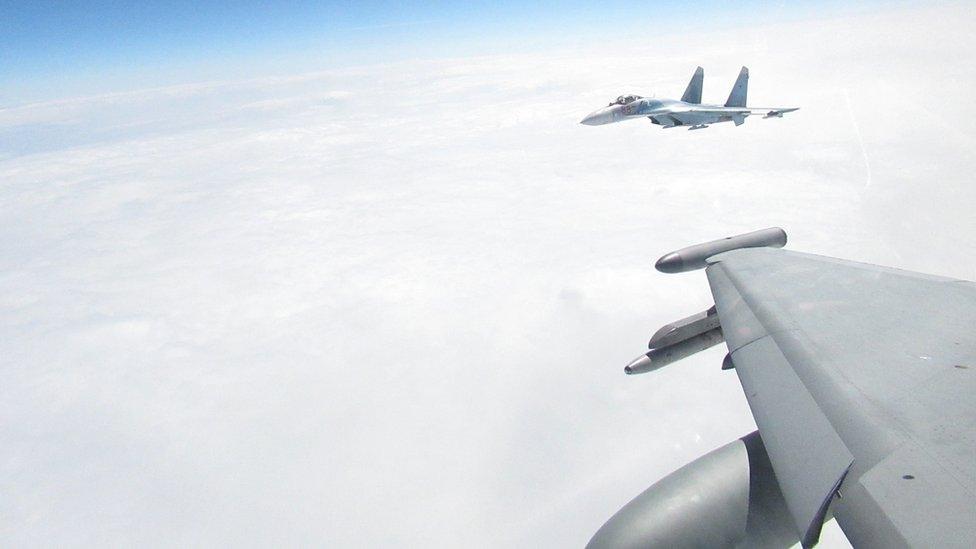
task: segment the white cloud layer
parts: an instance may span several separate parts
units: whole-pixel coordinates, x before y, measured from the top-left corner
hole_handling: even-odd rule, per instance
[[[702,34],[649,35],[643,42],[596,45],[589,50],[377,66],[265,80],[188,86],[23,106],[0,111],[0,415],[1,537],[7,545],[255,545],[579,547],[616,509],[664,474],[755,428],[736,377],[718,370],[723,350],[711,351],[651,375],[626,378],[621,369],[659,325],[709,306],[711,298],[702,273],[668,277],[652,271],[655,257],[679,246],[771,225],[784,226],[795,249],[962,278],[976,279],[976,222],[972,173],[976,130],[973,13],[968,7],[947,7]],[[580,117],[623,91],[678,96],[697,63],[706,67],[705,100],[723,101],[741,64],[751,67],[750,104],[803,107],[791,116],[687,133],[636,122],[597,128],[578,126]]]

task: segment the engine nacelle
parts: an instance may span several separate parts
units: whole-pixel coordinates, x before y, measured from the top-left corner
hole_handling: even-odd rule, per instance
[[[758,432],[753,432],[694,461],[657,482],[623,507],[600,528],[587,545],[587,549],[645,549],[651,547],[683,548],[698,547],[736,547],[785,548],[797,543],[799,539]]]

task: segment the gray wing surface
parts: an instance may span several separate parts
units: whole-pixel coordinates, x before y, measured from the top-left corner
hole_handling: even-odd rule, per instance
[[[777,116],[786,113],[797,111],[800,107],[730,107],[708,106],[702,106],[698,107],[688,107],[681,109],[672,109],[671,113],[694,113],[701,114],[730,115],[739,114],[747,116],[752,115],[758,115]]]
[[[830,258],[769,248],[750,248],[721,253],[710,258],[707,274],[733,364],[741,382],[800,538],[806,547],[816,543],[825,514],[831,511],[855,547],[937,546],[976,548],[976,284]]]
[[[712,106],[698,106],[694,107],[672,108],[665,114],[652,116],[665,126],[672,125],[674,120],[683,125],[691,125],[706,122],[715,122],[706,117],[721,117],[735,121],[737,125],[741,124],[747,116],[761,115],[765,118],[781,117],[786,113],[799,110],[795,107],[745,108],[736,108]]]

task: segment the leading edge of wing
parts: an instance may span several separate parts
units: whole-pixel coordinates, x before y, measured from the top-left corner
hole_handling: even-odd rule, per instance
[[[853,456],[759,319],[754,314],[720,264],[711,266],[706,271],[721,321],[731,333],[727,340],[732,360],[755,419],[803,546],[810,547],[818,541],[824,519],[830,503],[853,462]]]
[[[679,109],[675,109],[671,112],[679,113],[683,112],[705,114],[731,115],[736,114],[747,115],[779,115],[799,110],[799,107],[784,107],[766,108],[750,107],[746,108],[726,107],[715,106],[717,107],[704,108],[692,107]]]

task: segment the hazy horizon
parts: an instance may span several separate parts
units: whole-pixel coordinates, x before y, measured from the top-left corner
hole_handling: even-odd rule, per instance
[[[581,546],[623,504],[669,472],[756,428],[734,372],[720,372],[721,346],[650,375],[626,377],[621,370],[661,325],[705,309],[713,302],[703,273],[661,275],[653,260],[677,247],[769,226],[785,227],[790,249],[970,280],[976,278],[976,191],[970,180],[976,119],[968,96],[975,80],[972,10],[963,4],[843,11],[749,7],[771,19],[686,34],[671,28],[639,38],[612,29],[624,16],[651,24],[662,19],[621,8],[607,22],[585,29],[592,12],[569,9],[559,20],[599,38],[580,44],[513,45],[509,51],[412,52],[330,68],[297,60],[272,77],[230,67],[215,78],[132,78],[130,90],[108,76],[102,90],[70,75],[3,82],[0,113],[0,327],[5,497],[0,504],[0,537],[10,545],[257,545],[547,547]],[[723,102],[741,65],[751,68],[749,103],[801,107],[786,117],[691,132],[636,121],[601,127],[579,126],[580,118],[621,93],[679,97],[697,64],[705,68],[704,100]],[[358,15],[345,23],[415,31],[425,12],[419,6],[390,18]],[[821,547],[845,547],[846,539],[831,523]],[[502,27],[515,16],[495,16],[484,23]]]

